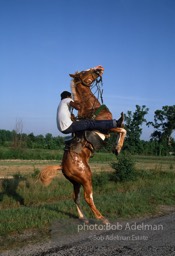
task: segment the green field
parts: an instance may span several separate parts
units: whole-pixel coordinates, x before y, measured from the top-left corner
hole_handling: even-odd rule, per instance
[[[25,230],[38,230],[48,235],[51,224],[55,219],[60,219],[77,218],[76,208],[72,199],[72,185],[65,179],[61,173],[48,187],[44,187],[37,179],[38,172],[45,166],[58,164],[60,161],[52,160],[0,160],[0,176],[6,177],[5,179],[1,178],[0,183],[0,231],[1,239],[6,247],[10,236],[13,234],[19,234]],[[120,182],[113,179],[114,171],[111,166],[111,162],[115,162],[116,158],[114,155],[105,153],[98,153],[91,159],[90,163],[93,172],[94,194],[94,200],[96,205],[103,215],[109,219],[125,218],[129,218],[154,215],[160,212],[163,206],[175,206],[175,161],[174,157],[141,157],[136,156],[132,157],[136,160],[136,176],[134,180]],[[85,214],[88,218],[93,218],[92,213],[84,201],[82,196],[82,203]]]

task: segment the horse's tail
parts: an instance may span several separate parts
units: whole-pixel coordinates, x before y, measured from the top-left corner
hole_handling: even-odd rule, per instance
[[[54,178],[58,175],[59,171],[62,170],[62,166],[48,166],[46,167],[42,170],[41,171],[39,174],[38,179],[46,186],[48,186],[51,182],[53,179]]]

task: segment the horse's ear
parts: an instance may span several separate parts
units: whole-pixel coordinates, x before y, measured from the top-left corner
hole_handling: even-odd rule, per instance
[[[73,74],[69,74],[69,76],[74,78],[76,76]]]

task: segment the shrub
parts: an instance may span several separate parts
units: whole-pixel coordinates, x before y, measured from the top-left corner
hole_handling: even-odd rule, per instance
[[[40,172],[40,170],[39,169],[34,167],[34,170],[32,174],[31,175],[32,178],[38,178],[38,176]]]
[[[97,173],[93,175],[93,183],[94,187],[102,187],[107,184],[110,179],[110,176],[108,172],[99,172],[101,173]]]
[[[170,170],[174,170],[172,169],[174,168],[172,162],[169,167]]]
[[[118,156],[118,161],[116,162],[111,163],[112,168],[115,170],[114,180],[115,178],[118,181],[123,181],[134,180],[136,178],[136,174],[135,163],[131,156],[132,155],[126,154],[122,154]]]

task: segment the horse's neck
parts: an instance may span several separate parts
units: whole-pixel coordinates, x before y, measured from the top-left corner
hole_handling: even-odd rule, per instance
[[[95,109],[99,108],[100,104],[101,105],[98,100],[91,91],[89,87],[81,86],[77,86],[76,91],[76,96],[77,100],[81,103],[81,108],[78,112],[78,115],[82,117],[88,117],[92,114]]]

